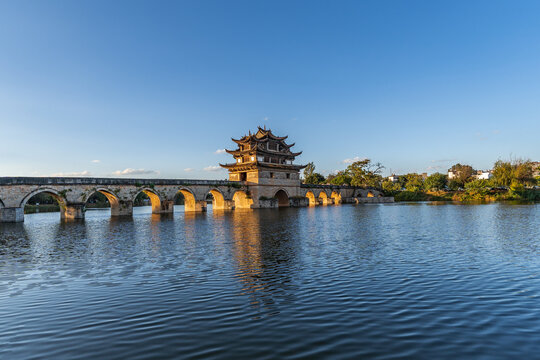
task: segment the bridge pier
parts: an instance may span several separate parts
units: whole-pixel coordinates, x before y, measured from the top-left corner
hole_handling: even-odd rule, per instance
[[[152,202],[152,213],[155,214],[169,214],[174,212],[174,201],[172,200],[161,200],[159,204],[155,205]]]
[[[10,223],[23,222],[24,220],[24,209],[21,207],[13,207],[11,208],[0,208],[0,223],[3,222]]]
[[[130,200],[118,200],[116,204],[111,204],[111,216],[132,216],[133,214],[133,202]]]
[[[64,207],[66,208],[61,208],[60,215],[61,213],[61,219],[64,220],[69,220],[84,219],[85,211],[85,205],[83,204],[69,204]]]
[[[232,200],[223,200],[222,204],[218,204],[218,202],[214,202],[213,206],[213,210],[233,210],[235,207],[235,202]]]
[[[206,200],[201,200],[197,201],[193,200],[194,201],[186,201],[185,204],[185,212],[206,212],[207,210],[207,204]]]
[[[310,206],[310,202],[308,198],[304,197],[305,198],[297,197],[295,198],[291,198],[289,199],[290,205],[288,206],[293,207],[305,207]]]

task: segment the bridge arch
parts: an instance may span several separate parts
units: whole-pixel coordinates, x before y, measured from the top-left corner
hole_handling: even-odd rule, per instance
[[[197,202],[194,193],[191,189],[183,187],[179,189],[176,193],[174,197],[174,202],[175,204],[177,200],[180,195],[183,196],[184,200],[184,211],[188,212],[189,211],[195,211],[196,209]]]
[[[238,190],[234,193],[233,197],[233,201],[235,205],[235,209],[249,209],[253,203],[253,200],[250,195],[244,191],[240,190]]]
[[[327,204],[328,206],[328,196],[325,191],[321,191],[317,197],[320,203],[321,204],[326,206]]]
[[[67,203],[65,197],[57,191],[53,189],[47,188],[39,188],[32,191],[26,195],[24,197],[21,201],[19,205],[20,208],[24,209],[28,201],[33,197],[39,194],[44,193],[50,195],[54,199],[55,199],[58,204],[60,208],[60,215],[61,219],[65,219],[66,215]]]
[[[94,194],[99,193],[105,196],[110,205],[111,210],[111,214],[115,213],[115,212],[119,207],[119,198],[112,190],[105,188],[96,188],[95,190],[90,193],[84,202],[85,203],[85,207],[87,207],[88,202]]]
[[[289,200],[289,196],[285,190],[284,189],[280,189],[275,193],[274,198],[276,198],[278,201],[278,207],[288,207],[290,204]]]
[[[134,202],[137,197],[141,192],[145,194],[150,200],[151,205],[152,209],[152,213],[160,213],[162,208],[162,202],[161,198],[154,189],[150,188],[142,188],[136,193],[132,200]]]
[[[314,191],[308,191],[305,196],[308,198],[309,202],[309,206],[316,206],[317,202],[317,201],[313,192]]]
[[[341,204],[342,200],[342,198],[341,194],[336,191],[332,191],[331,196],[331,197],[336,205]]]
[[[222,193],[222,192],[217,189],[210,189],[208,193],[212,195],[212,206],[213,210],[220,209],[225,209],[225,199]]]
[[[53,197],[58,203],[61,208],[61,209],[66,207],[66,201],[64,197],[57,191],[53,189],[47,188],[39,188],[34,190],[29,193],[21,200],[20,207],[23,208],[32,197],[39,194],[44,193],[49,195]]]

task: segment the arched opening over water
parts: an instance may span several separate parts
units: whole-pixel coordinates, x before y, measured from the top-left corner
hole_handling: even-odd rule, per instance
[[[111,208],[111,215],[113,210],[119,208],[119,201],[117,196],[111,191],[107,189],[96,189],[96,191],[89,196],[85,204],[85,209],[100,208]]]
[[[342,200],[341,194],[335,191],[334,190],[331,194],[331,197],[336,205],[341,204]]]
[[[250,195],[249,196],[246,192],[239,190],[234,193],[233,200],[235,205],[235,209],[249,209],[253,203],[253,201]]]
[[[152,213],[160,213],[162,207],[161,204],[161,199],[159,195],[153,189],[149,188],[144,188],[139,191],[133,200],[133,206],[146,206],[151,205],[152,209]]]
[[[219,190],[215,189],[211,189],[207,195],[207,199],[211,198],[212,202],[212,206],[213,210],[220,210],[225,209],[225,200],[223,195]]]
[[[278,206],[281,207],[287,207],[290,205],[289,201],[289,197],[286,192],[282,189],[279,189],[274,196],[278,201]]]
[[[176,194],[174,199],[174,203],[179,205],[183,204],[184,206],[184,211],[195,211],[196,202],[195,197],[193,193],[190,189],[185,188],[181,188]]]
[[[309,206],[316,206],[317,202],[317,201],[313,192],[312,191],[308,191],[306,194],[307,199],[308,197],[309,202]]]
[[[325,205],[329,204],[328,203],[328,197],[326,193],[327,192],[321,191],[319,194],[318,199],[320,204]]]
[[[24,214],[29,214],[41,212],[60,212],[61,219],[65,219],[66,206],[66,202],[63,196],[54,189],[38,189],[33,191],[25,196],[20,205],[20,207],[24,209]]]

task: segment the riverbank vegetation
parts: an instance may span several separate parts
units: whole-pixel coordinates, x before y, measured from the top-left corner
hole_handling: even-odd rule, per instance
[[[304,170],[304,183],[315,184],[348,185],[379,189],[387,196],[394,196],[396,201],[498,201],[507,200],[530,201],[540,201],[540,168],[538,164],[528,160],[516,159],[507,161],[499,160],[494,164],[493,169],[489,175],[479,176],[472,166],[458,163],[450,167],[451,179],[447,174],[435,173],[430,175],[413,173],[385,178],[381,176],[383,166],[379,163],[373,163],[368,158],[351,164],[345,169],[325,177],[321,174],[315,172],[315,165],[311,162]]]

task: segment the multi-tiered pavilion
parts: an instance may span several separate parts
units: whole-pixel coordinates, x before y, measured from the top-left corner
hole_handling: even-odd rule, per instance
[[[253,193],[259,198],[277,198],[281,206],[288,205],[288,198],[295,196],[300,184],[300,171],[306,165],[296,165],[293,160],[303,152],[294,152],[290,149],[296,144],[286,144],[287,135],[282,137],[274,135],[270,129],[258,127],[258,131],[254,134],[250,133],[239,139],[232,139],[239,147],[235,150],[225,150],[233,156],[236,162],[229,164],[219,164],[229,171],[229,181],[241,181],[250,186]],[[281,191],[276,193],[276,188]]]

